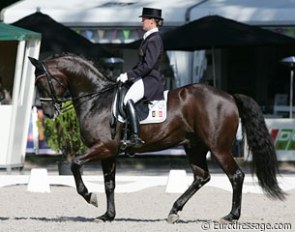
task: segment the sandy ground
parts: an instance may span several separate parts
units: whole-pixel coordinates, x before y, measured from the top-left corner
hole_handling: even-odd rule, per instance
[[[295,231],[295,190],[288,191],[288,198],[285,202],[271,200],[261,194],[243,193],[242,215],[238,224],[226,228],[221,226],[217,223],[221,217],[225,215],[230,211],[231,203],[231,193],[224,190],[212,187],[204,187],[192,198],[180,213],[180,221],[176,224],[171,225],[166,222],[166,218],[174,202],[180,194],[165,193],[165,187],[154,187],[142,191],[131,193],[116,193],[116,203],[117,215],[115,220],[110,223],[98,223],[94,219],[105,212],[105,196],[102,192],[98,194],[99,207],[97,208],[87,204],[76,192],[74,188],[69,187],[55,186],[51,187],[51,193],[33,193],[26,191],[26,185],[20,185],[18,186],[5,187],[0,189],[0,231],[11,232],[29,231],[31,232],[36,231],[49,232],[56,231],[60,232],[65,231],[79,231],[88,232],[92,231],[141,232],[146,231],[150,232],[161,231],[177,232],[198,231]],[[267,222],[271,226],[284,226],[276,223],[288,223],[293,228],[284,230],[283,229],[271,230],[263,229]],[[257,229],[247,229],[242,227],[245,226],[257,227]]]

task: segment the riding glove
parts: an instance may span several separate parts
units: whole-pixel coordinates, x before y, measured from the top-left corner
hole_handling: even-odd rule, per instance
[[[128,79],[127,73],[121,73],[119,77],[117,77],[117,82],[121,81],[123,83],[127,81]]]

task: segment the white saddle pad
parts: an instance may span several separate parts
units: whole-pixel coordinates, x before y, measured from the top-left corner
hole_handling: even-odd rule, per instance
[[[164,98],[163,100],[159,100],[151,101],[149,104],[149,113],[147,118],[139,122],[141,123],[139,124],[163,123],[166,119],[167,117],[167,106],[168,94],[168,90],[167,90],[165,91],[164,92]],[[122,116],[118,115],[118,121],[122,122],[123,124],[125,121],[125,120]],[[113,107],[113,113],[115,109]],[[117,98],[117,96],[115,100],[116,102]]]

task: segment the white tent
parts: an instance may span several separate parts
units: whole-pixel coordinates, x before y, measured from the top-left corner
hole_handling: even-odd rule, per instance
[[[54,0],[23,0],[25,1],[20,1],[4,9],[1,13],[1,19],[6,23],[11,23],[38,11],[48,15],[55,20],[67,26],[138,26],[140,21],[138,17],[141,13],[143,7],[159,8],[163,10],[163,16],[165,20],[165,25],[170,26],[176,26],[185,22],[185,15],[188,9],[193,6],[202,1],[203,0],[161,0],[137,0],[130,1],[118,0],[114,1],[108,0],[89,0],[85,1],[77,0],[66,1]]]
[[[0,168],[5,168],[9,171],[12,167],[18,167],[22,168],[24,164],[29,123],[30,116],[34,93],[34,67],[29,63],[28,56],[38,58],[39,54],[41,35],[37,33],[2,23],[0,23],[0,48],[1,52],[0,57],[0,72],[3,85],[12,95],[10,103],[0,104],[0,113],[1,117],[0,124]]]
[[[189,16],[189,20],[192,21],[199,18],[210,15],[218,15],[235,20],[241,22],[249,24],[262,26],[265,25],[272,26],[279,25],[284,26],[291,25],[295,25],[294,11],[295,9],[295,0],[266,0],[268,1],[262,0],[211,0],[209,1],[204,1],[204,3],[199,5],[191,10]]]
[[[180,0],[133,0],[129,1],[121,0],[89,0],[85,1],[77,0],[66,1],[54,0],[23,0],[9,6],[2,10],[0,19],[6,23],[12,23],[27,16],[39,11],[49,16],[56,21],[65,25],[71,28],[95,43],[128,43],[141,38],[142,34],[138,29],[140,26],[140,19],[136,16],[139,16],[143,7],[150,7],[163,9],[164,27],[173,27],[182,25],[187,22],[209,15],[218,15],[244,23],[261,26],[290,26],[295,25],[294,11],[295,7],[295,0],[289,0],[280,1],[276,0],[269,0],[267,1],[259,0],[188,0],[184,1]],[[289,35],[294,32],[282,32]]]
[[[133,0],[129,1],[119,0],[89,0],[85,1],[77,0],[66,1],[54,0],[23,0],[5,8],[1,13],[1,19],[6,23],[12,23],[26,16],[39,11],[50,16],[55,20],[68,26],[123,26],[137,26],[139,21],[136,16],[140,14],[142,7],[162,8],[163,12],[163,16],[165,20],[165,25],[170,26],[175,26],[209,15],[215,14],[241,22],[250,24],[261,25],[295,25],[294,13],[295,5],[295,0],[285,0],[281,1],[277,0],[213,0],[208,1],[204,0],[161,0]]]

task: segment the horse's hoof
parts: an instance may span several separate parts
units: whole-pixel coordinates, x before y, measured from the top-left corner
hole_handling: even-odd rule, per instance
[[[238,220],[235,218],[234,217],[232,214],[228,214],[230,215],[225,216],[219,220],[219,223],[222,224],[229,224],[234,222]]]
[[[114,220],[114,216],[112,217],[108,216],[107,213],[95,219],[95,222],[99,223],[106,222],[112,222]]]
[[[105,221],[101,218],[96,218],[95,217],[94,222],[99,223],[104,223]]]
[[[219,220],[219,224],[227,224],[231,223],[231,221],[224,219],[226,218],[222,218]]]
[[[98,203],[96,194],[92,193],[91,194],[89,204],[91,204],[96,207],[98,207]]]
[[[168,214],[167,222],[171,224],[177,223],[178,219],[179,221],[179,216],[176,214],[170,214],[169,216]]]

